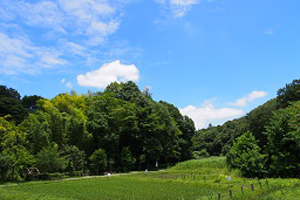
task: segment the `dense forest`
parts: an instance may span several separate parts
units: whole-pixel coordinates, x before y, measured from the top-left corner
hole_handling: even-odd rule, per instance
[[[50,100],[35,95],[21,97],[17,90],[0,85],[0,181],[14,181],[28,178],[21,173],[26,169],[35,167],[43,174],[50,175],[55,172],[64,173],[70,175],[80,175],[87,172],[91,174],[100,174],[106,171],[123,171],[147,169],[153,167],[186,160],[191,158],[192,150],[191,139],[195,131],[194,123],[189,117],[181,115],[178,109],[173,105],[163,101],[155,102],[148,90],[140,91],[137,85],[131,81],[124,83],[112,83],[102,92],[79,95],[75,92],[60,94]]]
[[[0,182],[28,179],[22,172],[26,169],[34,167],[47,177],[53,173],[67,174],[70,176],[86,174],[100,174],[106,171],[119,171],[142,170],[179,162],[193,158],[225,155],[230,169],[238,169],[244,177],[300,177],[300,80],[295,80],[278,91],[276,98],[272,99],[250,112],[246,116],[230,121],[218,126],[209,125],[207,129],[195,130],[194,122],[188,116],[183,116],[175,106],[163,101],[155,102],[148,90],[140,91],[138,87],[134,82],[118,83],[111,83],[104,91],[79,95],[75,92],[60,94],[50,100],[35,95],[21,97],[17,90],[0,85]]]

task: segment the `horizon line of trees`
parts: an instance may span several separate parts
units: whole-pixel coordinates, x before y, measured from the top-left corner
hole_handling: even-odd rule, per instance
[[[63,172],[73,175],[89,172],[93,174],[99,174],[105,171],[124,171],[145,169],[154,166],[157,161],[161,165],[187,160],[192,157],[192,138],[195,131],[194,123],[188,116],[183,116],[175,106],[164,101],[154,102],[148,89],[141,91],[134,82],[130,81],[125,83],[110,83],[103,92],[89,93],[85,95],[79,95],[75,92],[60,94],[50,100],[37,96],[25,96],[21,99],[20,94],[14,89],[0,86],[0,182],[22,179],[22,170],[31,167],[36,167],[43,173]]]

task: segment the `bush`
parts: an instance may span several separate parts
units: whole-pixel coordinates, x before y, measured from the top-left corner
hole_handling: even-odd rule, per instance
[[[203,158],[208,157],[210,156],[206,149],[205,148],[200,151],[193,151],[192,153],[192,157],[195,159]]]
[[[260,148],[257,143],[257,142],[251,132],[247,131],[244,135],[240,136],[234,144],[229,153],[227,153],[226,160],[227,165],[231,168],[238,169],[241,173],[243,176],[250,177],[262,177],[266,175],[266,172],[264,168],[264,155],[260,154]]]

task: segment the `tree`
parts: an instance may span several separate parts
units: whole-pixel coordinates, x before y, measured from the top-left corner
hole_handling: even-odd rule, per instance
[[[7,179],[7,175],[8,171],[12,168],[13,164],[13,160],[11,156],[5,153],[1,152],[0,155],[0,171],[1,177],[0,182],[5,182]]]
[[[269,124],[274,111],[276,110],[278,105],[276,99],[273,99],[256,108],[249,113],[247,114],[246,118],[249,125],[249,131],[252,132],[255,137],[258,141],[259,145],[262,149],[267,143],[267,136],[263,133],[266,131],[265,127]]]
[[[26,109],[22,106],[20,98],[21,98],[19,93],[15,89],[9,88],[8,88],[5,86],[0,86],[0,117],[4,117],[4,116],[8,115],[12,118],[9,118],[17,123],[21,123],[24,118],[26,115]]]
[[[28,141],[25,146],[31,150],[34,154],[38,153],[42,148],[47,146],[51,143],[50,137],[52,133],[50,128],[49,121],[49,116],[46,112],[38,111],[35,113],[30,113],[28,117],[18,126],[20,130],[26,134],[26,140]]]
[[[266,127],[267,131],[266,132],[268,139],[267,153],[268,157],[268,161],[267,163],[270,176],[275,177],[300,177],[300,101],[298,101],[293,104],[285,109],[281,109],[275,112],[271,120],[270,125]]]
[[[66,165],[66,161],[65,158],[60,156],[60,151],[59,153],[58,145],[55,143],[51,143],[53,144],[46,147],[44,147],[37,155],[37,165],[40,171],[45,172],[56,172],[60,171],[64,169]]]
[[[123,167],[124,172],[129,171],[131,170],[134,165],[135,161],[136,160],[132,157],[131,152],[129,148],[130,147],[125,147],[122,149],[121,158],[121,163]]]
[[[107,156],[104,149],[98,149],[89,157],[90,163],[90,167],[91,171],[95,174],[99,174],[107,169]]]
[[[292,83],[288,84],[283,88],[282,88],[277,91],[277,101],[280,108],[286,108],[291,102],[300,100],[300,79],[294,79]]]
[[[25,95],[22,99],[22,103],[23,107],[29,110],[29,111],[33,111],[37,110],[38,106],[37,108],[37,104],[36,106],[38,100],[43,99],[43,97],[35,95],[31,96],[27,96]]]
[[[230,151],[226,156],[226,161],[228,166],[235,169],[239,169],[239,170],[243,176],[250,177],[261,177],[265,176],[266,172],[264,168],[264,155],[260,154],[260,149],[255,138],[252,134],[251,132],[246,132],[246,133],[238,138],[236,142],[234,142],[233,146]]]
[[[64,153],[66,160],[66,169],[71,173],[75,172],[76,171],[83,171],[84,167],[84,166],[86,163],[85,157],[85,153],[84,151],[80,151],[76,146],[72,145],[72,146],[67,145],[66,144]]]

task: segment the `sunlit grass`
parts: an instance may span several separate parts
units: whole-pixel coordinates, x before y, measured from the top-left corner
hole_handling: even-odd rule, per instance
[[[240,177],[235,171],[231,171],[226,168],[224,156],[205,159],[193,160],[181,163],[166,171],[133,173],[123,176],[102,177],[85,179],[56,181],[30,182],[12,186],[5,186],[0,188],[0,200],[21,200],[25,199],[32,200],[50,200],[54,199],[63,200],[76,200],[80,199],[84,200],[111,199],[154,199],[218,199],[219,194],[222,199],[248,199],[281,200],[285,199],[294,200],[299,199],[300,195],[300,181],[297,179],[248,179]],[[232,198],[229,195],[231,189]],[[250,186],[253,185],[253,190]]]

